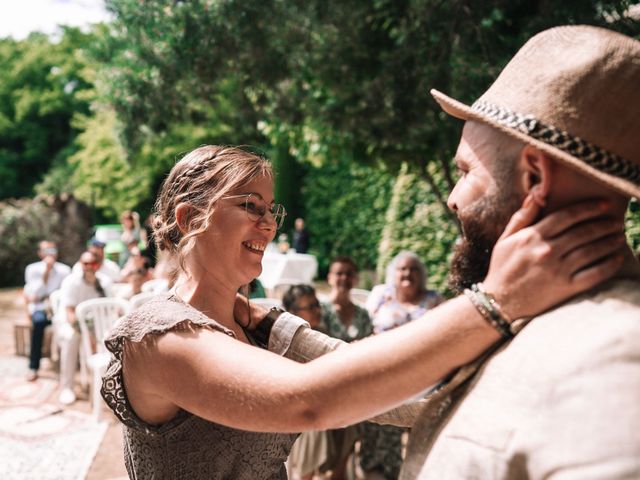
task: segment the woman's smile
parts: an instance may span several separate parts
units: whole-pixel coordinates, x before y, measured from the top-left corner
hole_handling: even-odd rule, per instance
[[[266,247],[267,243],[263,241],[253,240],[242,242],[242,245],[248,250],[253,253],[258,254],[262,256]]]

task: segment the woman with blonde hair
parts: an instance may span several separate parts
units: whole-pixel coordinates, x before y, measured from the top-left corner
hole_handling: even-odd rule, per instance
[[[121,240],[126,245],[128,245],[135,240],[142,249],[146,248],[147,242],[147,232],[140,224],[139,214],[136,211],[126,210],[122,212],[120,219],[123,230],[121,236]]]
[[[102,395],[124,426],[125,463],[131,478],[180,479],[287,479],[284,463],[298,431],[336,428],[358,422],[395,407],[479,355],[501,337],[464,295],[428,312],[425,317],[389,332],[346,345],[310,329],[294,315],[249,306],[238,290],[260,274],[264,250],[282,224],[286,210],[273,201],[273,174],[267,160],[238,148],[207,146],[192,151],[175,165],[164,182],[156,204],[155,233],[157,244],[175,258],[180,269],[176,284],[169,293],[156,297],[117,323],[106,342],[114,357],[103,379]],[[515,214],[493,253],[491,267],[483,285],[499,304],[506,320],[535,314],[613,275],[620,263],[610,242],[596,242],[588,249],[584,243],[613,233],[590,229],[589,239],[570,228],[577,223],[597,216],[598,201],[569,208],[569,215],[552,215],[525,229],[538,212],[533,204]],[[527,246],[514,250],[513,245],[525,237]],[[534,285],[538,292],[534,299],[527,294]],[[577,254],[563,255],[573,249]]]

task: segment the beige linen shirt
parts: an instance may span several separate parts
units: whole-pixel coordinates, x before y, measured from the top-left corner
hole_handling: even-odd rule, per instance
[[[348,344],[344,342],[310,328],[307,322],[285,311],[274,324],[269,340],[269,351],[285,356],[290,359],[301,363],[305,363]],[[425,404],[426,400],[419,398],[410,400],[406,403],[368,420],[379,424],[392,425],[403,427],[411,427]]]
[[[474,367],[464,367],[448,386],[433,396],[419,415],[411,435],[401,479],[640,479],[640,265],[629,258],[618,278],[538,317],[510,342],[477,363],[480,369],[474,377]]]

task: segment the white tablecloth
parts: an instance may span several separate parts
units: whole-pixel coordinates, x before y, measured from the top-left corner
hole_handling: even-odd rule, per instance
[[[262,273],[258,278],[265,288],[272,289],[277,285],[282,284],[301,284],[299,283],[313,284],[313,280],[317,273],[318,264],[315,256],[307,254],[289,253],[283,254],[266,250],[262,262],[263,269]]]

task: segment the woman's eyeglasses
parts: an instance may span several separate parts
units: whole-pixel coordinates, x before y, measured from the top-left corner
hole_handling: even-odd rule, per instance
[[[286,213],[285,207],[281,204],[276,204],[268,205],[260,195],[256,193],[252,193],[248,194],[226,196],[222,198],[224,199],[245,198],[243,205],[246,212],[250,220],[256,222],[264,218],[267,212],[271,214],[276,224],[276,228],[278,229],[282,227]]]

